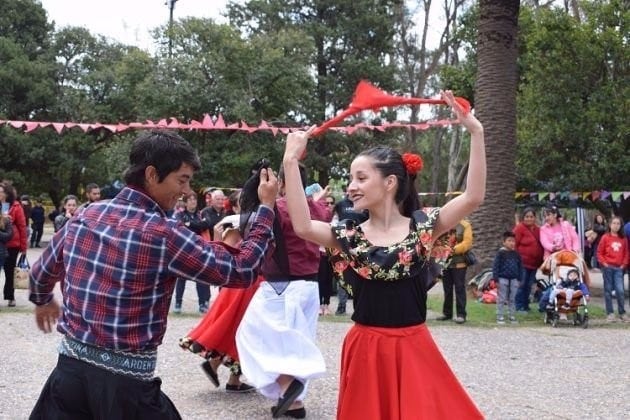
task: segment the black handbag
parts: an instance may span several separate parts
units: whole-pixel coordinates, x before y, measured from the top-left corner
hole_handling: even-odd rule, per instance
[[[464,255],[464,259],[467,265],[470,266],[474,265],[478,263],[478,260],[476,256],[473,252],[474,251],[468,250]]]

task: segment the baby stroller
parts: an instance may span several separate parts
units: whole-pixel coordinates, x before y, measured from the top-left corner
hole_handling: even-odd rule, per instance
[[[584,263],[581,257],[576,253],[569,251],[560,251],[550,255],[548,263],[549,275],[545,290],[542,295],[542,299],[549,299],[550,294],[557,282],[567,278],[568,273],[572,270],[577,271],[578,275],[579,290],[574,290],[571,302],[566,302],[566,294],[564,290],[560,290],[554,298],[552,303],[547,305],[544,315],[544,320],[545,324],[550,324],[556,328],[560,320],[565,320],[572,321],[568,318],[571,316],[573,325],[580,325],[584,328],[588,328],[588,324],[589,318],[588,313],[587,300],[585,294],[589,292],[584,281]]]

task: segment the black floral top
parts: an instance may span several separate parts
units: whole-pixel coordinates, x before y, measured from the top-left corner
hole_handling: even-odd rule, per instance
[[[341,246],[341,250],[327,249],[335,273],[341,284],[354,298],[354,313],[352,318],[355,322],[367,325],[386,327],[403,327],[423,323],[426,319],[426,292],[435,284],[436,278],[447,264],[452,252],[452,244],[448,242],[448,238],[445,234],[434,242],[432,236],[433,228],[439,213],[439,208],[415,211],[410,224],[410,233],[405,239],[398,243],[386,247],[374,246],[369,242],[361,228],[350,221],[342,221],[331,228]]]

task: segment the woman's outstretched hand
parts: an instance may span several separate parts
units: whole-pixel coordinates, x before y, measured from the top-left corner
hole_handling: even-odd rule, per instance
[[[483,132],[483,126],[475,116],[470,112],[466,113],[459,103],[455,100],[455,96],[453,94],[451,90],[445,90],[440,92],[442,100],[444,100],[452,109],[463,126],[471,133],[478,133]]]
[[[308,139],[317,126],[313,125],[306,131],[297,131],[289,133],[287,137],[286,142],[285,151],[283,160],[287,160],[296,159],[301,160],[305,156]]]

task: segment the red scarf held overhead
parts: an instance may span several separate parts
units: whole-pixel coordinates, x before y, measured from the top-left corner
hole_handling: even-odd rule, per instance
[[[313,137],[321,134],[328,129],[334,126],[350,116],[365,110],[372,110],[376,111],[383,107],[388,107],[406,105],[433,104],[446,104],[445,100],[434,98],[424,98],[404,97],[391,95],[377,88],[368,82],[363,80],[357,85],[354,94],[353,99],[349,107],[338,115],[326,121],[312,132]],[[460,105],[466,114],[470,111],[471,107],[469,102],[465,98],[455,97],[456,102]]]

